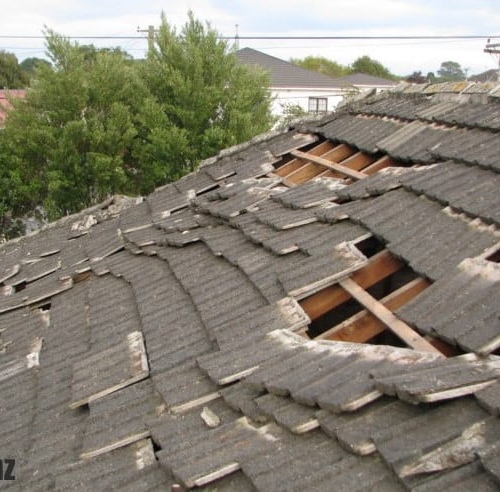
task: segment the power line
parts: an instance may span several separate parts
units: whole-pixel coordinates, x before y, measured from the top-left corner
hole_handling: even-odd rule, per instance
[[[489,39],[495,36],[489,35],[422,35],[400,36],[283,36],[261,35],[250,36],[238,35],[237,38],[244,40],[468,40]],[[70,39],[147,39],[149,36],[135,36],[87,35],[75,35],[66,37]],[[35,35],[0,35],[0,39],[45,39],[45,36]],[[230,40],[235,39],[235,35],[229,36],[219,36],[220,39]],[[137,32],[148,32],[148,30],[140,30]]]

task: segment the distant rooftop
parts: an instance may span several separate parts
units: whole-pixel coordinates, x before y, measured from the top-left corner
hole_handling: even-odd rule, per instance
[[[308,88],[326,88],[339,87],[338,79],[334,79],[325,75],[296,66],[291,63],[247,47],[237,51],[237,56],[240,62],[244,64],[258,66],[263,68],[269,72],[271,85],[273,87]]]

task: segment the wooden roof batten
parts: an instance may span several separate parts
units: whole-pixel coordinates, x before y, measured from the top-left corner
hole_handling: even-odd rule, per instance
[[[405,323],[398,318],[383,304],[374,298],[354,281],[350,278],[345,278],[339,282],[339,285],[361,304],[409,346],[415,349],[423,351],[442,353]]]
[[[315,320],[338,307],[350,299],[357,301],[363,308],[360,312],[351,316],[335,326],[322,332],[315,339],[339,340],[360,343],[366,343],[373,338],[388,329],[410,347],[416,350],[441,354],[450,353],[447,347],[433,344],[434,341],[422,336],[412,328],[396,316],[392,311],[402,306],[429,286],[430,282],[424,278],[418,277],[382,298],[378,300],[371,295],[366,290],[404,268],[404,262],[391,254],[388,250],[384,249],[370,258],[367,264],[334,284],[300,301],[301,306],[311,319]],[[303,336],[309,336],[304,331]]]
[[[291,152],[293,156],[319,165],[324,167],[330,170],[341,174],[347,177],[355,180],[359,180],[368,177],[365,173],[353,170],[341,164],[334,162],[328,160],[321,157],[314,156],[304,152],[296,150]]]

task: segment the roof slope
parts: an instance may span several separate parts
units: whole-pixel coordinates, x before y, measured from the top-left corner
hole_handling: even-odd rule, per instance
[[[270,77],[270,84],[271,88],[322,88],[327,89],[341,87],[338,81],[327,76],[292,64],[288,62],[247,47],[238,50],[236,54],[240,63],[255,66],[262,68],[268,72]]]
[[[367,74],[363,73],[353,73],[353,74],[345,76],[337,80],[340,82],[356,86],[362,86],[385,87],[392,87],[398,84],[393,80],[388,79]]]
[[[334,114],[282,133],[264,135],[206,161],[198,171],[122,208],[116,200],[65,219],[36,234],[0,246],[0,458],[15,459],[15,480],[0,483],[11,490],[171,490],[173,485],[211,490],[306,490],[387,491],[498,490],[500,482],[500,358],[500,308],[498,302],[500,287],[499,90],[478,85],[465,87],[449,86],[407,87],[353,101]]]

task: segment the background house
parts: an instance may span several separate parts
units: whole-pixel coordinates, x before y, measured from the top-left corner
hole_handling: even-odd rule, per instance
[[[346,96],[356,92],[375,89],[380,90],[387,89],[395,86],[396,82],[385,79],[364,74],[355,74],[345,77],[334,79],[320,73],[302,68],[291,63],[247,47],[237,51],[237,57],[241,63],[260,67],[269,73],[271,92],[274,98],[272,109],[274,116],[281,116],[289,106],[299,106],[305,111],[312,113],[321,113],[332,111]]]
[[[237,51],[238,60],[244,64],[260,67],[269,73],[271,92],[274,98],[272,110],[274,115],[278,116],[282,114],[287,107],[297,105],[306,111],[316,113],[331,111],[343,98],[345,90],[338,81],[322,74],[299,67],[288,62],[247,47]]]

